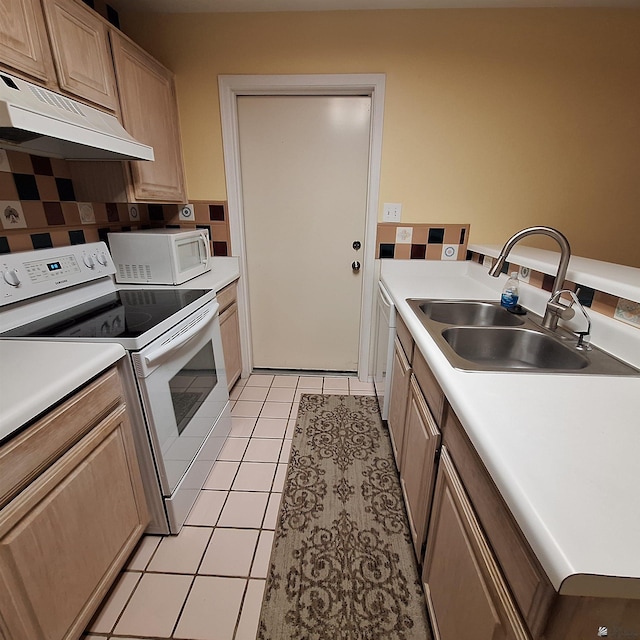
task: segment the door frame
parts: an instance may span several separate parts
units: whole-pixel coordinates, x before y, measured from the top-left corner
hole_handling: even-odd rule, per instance
[[[385,74],[315,74],[311,75],[219,75],[218,81],[229,222],[233,255],[239,257],[240,280],[238,284],[238,301],[242,350],[242,377],[251,374],[253,362],[248,292],[246,281],[247,270],[239,138],[239,126],[237,106],[237,96],[369,96],[371,100],[371,124],[367,202],[366,206],[364,248],[362,266],[362,285],[358,358],[358,375],[361,381],[370,380],[370,340],[372,329],[375,277],[374,261],[379,199],[385,83]]]

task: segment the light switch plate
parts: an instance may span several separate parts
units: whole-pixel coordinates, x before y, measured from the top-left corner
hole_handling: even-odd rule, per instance
[[[401,220],[402,203],[384,203],[383,208],[383,222],[400,222]]]

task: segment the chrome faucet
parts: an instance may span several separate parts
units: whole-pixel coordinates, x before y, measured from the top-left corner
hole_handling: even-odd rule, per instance
[[[557,315],[561,318],[567,320],[571,319],[574,315],[573,305],[575,304],[580,310],[587,322],[586,331],[574,331],[573,334],[579,338],[575,346],[577,350],[587,351],[591,350],[590,342],[591,326],[591,320],[584,307],[580,302],[579,297],[580,288],[575,292],[568,289],[563,289],[554,293],[548,303],[548,306],[557,305],[558,309]],[[560,302],[560,297],[564,294],[568,295],[572,300],[568,306]]]
[[[558,320],[563,317],[567,320],[569,315],[568,311],[572,305],[567,306],[560,302],[560,295],[556,296],[562,289],[566,274],[571,253],[568,240],[562,233],[550,227],[540,226],[534,226],[519,231],[510,238],[503,247],[496,261],[489,271],[489,275],[497,278],[500,273],[508,255],[515,244],[524,238],[533,235],[546,235],[557,241],[561,250],[560,259],[552,290],[552,295],[547,303],[542,326],[553,331],[557,328]]]

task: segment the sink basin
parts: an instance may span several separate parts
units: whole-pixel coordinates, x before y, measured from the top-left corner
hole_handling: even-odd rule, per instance
[[[433,321],[445,324],[454,325],[477,326],[483,327],[488,326],[520,326],[525,323],[520,317],[511,313],[497,303],[469,301],[428,301],[424,302],[417,301],[413,311],[421,312]]]
[[[514,315],[503,308],[495,301],[419,299],[407,299],[407,303],[453,367],[470,371],[519,372],[547,374],[551,373],[605,375],[640,376],[640,371],[595,347],[588,351],[576,349],[577,338],[571,333],[561,329],[551,332],[541,326],[541,318],[530,312],[525,315]]]
[[[518,328],[496,328],[454,327],[443,330],[442,336],[458,356],[491,369],[550,369],[558,371],[570,371],[584,369],[589,365],[589,360],[579,352],[554,338],[534,330]]]

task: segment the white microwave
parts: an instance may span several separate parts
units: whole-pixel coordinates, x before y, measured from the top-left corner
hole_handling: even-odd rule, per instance
[[[207,233],[203,230],[163,229],[152,229],[139,231],[108,233],[108,241],[110,250],[116,269],[115,279],[119,283],[137,283],[178,285],[185,282],[210,270],[210,253]]]

